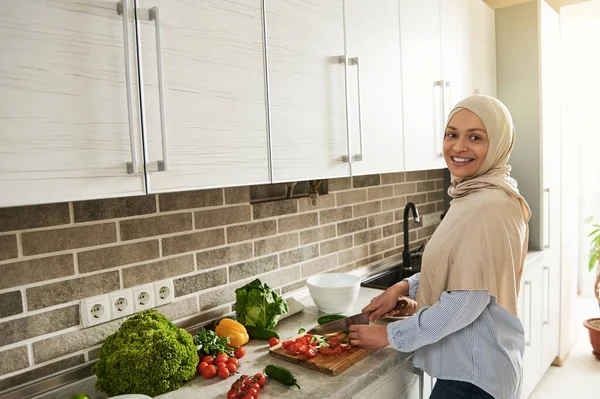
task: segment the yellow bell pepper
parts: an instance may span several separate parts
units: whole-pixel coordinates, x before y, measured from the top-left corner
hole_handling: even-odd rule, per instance
[[[215,333],[220,337],[229,337],[229,345],[232,347],[239,347],[249,342],[249,336],[245,327],[240,323],[232,319],[224,318],[219,323],[215,329]]]

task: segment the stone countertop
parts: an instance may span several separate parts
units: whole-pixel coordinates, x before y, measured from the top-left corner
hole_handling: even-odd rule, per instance
[[[260,392],[260,398],[280,398],[285,397],[289,399],[310,398],[330,398],[347,399],[376,380],[393,367],[401,364],[405,365],[406,372],[413,373],[412,354],[401,353],[389,347],[373,351],[365,358],[338,375],[333,377],[269,355],[269,348],[266,341],[252,340],[246,347],[246,356],[240,360],[239,373],[251,375],[261,371],[268,364],[278,364],[290,370],[296,377],[301,388],[288,387],[274,381],[269,382]],[[160,396],[161,399],[193,399],[200,398],[207,399],[226,398],[227,391],[235,380],[233,376],[225,380],[216,377],[210,380],[197,375],[180,389]],[[279,322],[276,328],[284,340],[297,335],[299,328],[312,328],[316,323],[317,318],[322,315],[316,307],[310,296],[297,299],[306,307],[303,311]],[[107,395],[95,391],[94,386],[96,378],[90,377],[81,381],[39,396],[38,399],[67,399],[77,392],[87,393],[91,399],[105,399]],[[362,287],[352,313],[358,313],[375,296],[379,294],[380,290]],[[380,320],[376,323],[386,323]]]

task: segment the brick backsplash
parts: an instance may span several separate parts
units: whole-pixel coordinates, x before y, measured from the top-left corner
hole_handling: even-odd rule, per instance
[[[436,215],[427,219],[436,222],[444,208],[442,170],[432,170],[332,179],[328,181],[329,194],[321,196],[314,207],[307,198],[250,204],[249,187],[239,187],[0,209],[0,393],[22,384],[95,361],[102,341],[119,327],[119,320],[86,329],[82,328],[79,318],[80,299],[166,278],[173,277],[176,301],[157,309],[183,327],[210,321],[232,311],[236,289],[257,277],[284,294],[304,287],[306,278],[317,273],[350,271],[401,252],[403,244],[402,212],[407,201],[415,201],[422,215]],[[415,247],[427,241],[438,224],[422,226],[410,222],[410,247]]]

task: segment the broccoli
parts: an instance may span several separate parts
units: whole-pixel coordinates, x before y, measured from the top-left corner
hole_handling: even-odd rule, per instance
[[[135,315],[124,322],[116,333],[110,335],[102,346],[99,355],[99,361],[94,365],[93,370],[97,375],[96,389],[106,392],[110,396],[125,394],[143,394],[153,397],[179,388],[187,381],[194,377],[199,359],[192,337],[186,330],[177,327],[164,316],[155,310],[146,310]]]

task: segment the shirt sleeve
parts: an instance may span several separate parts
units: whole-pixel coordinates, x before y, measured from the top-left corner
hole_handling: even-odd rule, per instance
[[[387,326],[388,338],[392,346],[396,349],[403,352],[410,352],[427,345],[432,344],[453,333],[467,326],[477,319],[488,305],[491,299],[488,291],[458,291],[444,292],[438,302],[431,306],[420,309],[416,314],[404,320],[392,323]]]
[[[414,300],[416,300],[416,295],[419,285],[420,277],[420,273],[417,273],[405,279],[404,280],[408,282],[409,286],[409,297]]]

